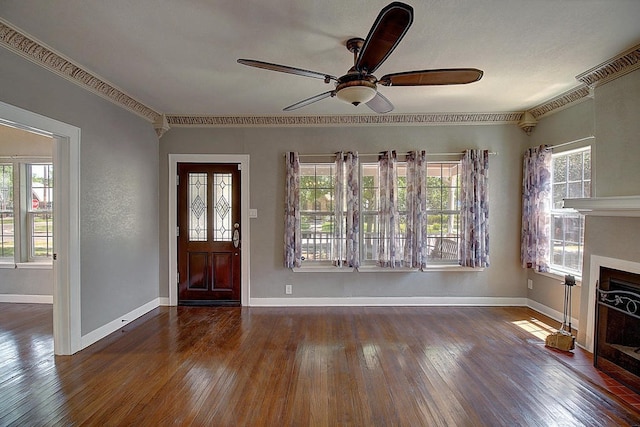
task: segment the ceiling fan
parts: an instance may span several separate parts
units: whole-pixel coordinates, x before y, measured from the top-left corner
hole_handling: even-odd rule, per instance
[[[475,82],[482,78],[483,71],[475,68],[459,68],[413,71],[388,74],[378,79],[373,74],[393,51],[402,39],[413,22],[413,7],[400,2],[393,2],[382,9],[370,30],[366,39],[352,38],[346,41],[346,47],[354,55],[354,66],[344,75],[340,77],[314,71],[249,59],[237,59],[239,64],[280,72],[321,79],[327,84],[334,80],[336,85],[334,89],[308,98],[286,107],[283,111],[291,111],[308,105],[328,97],[336,97],[356,106],[363,103],[376,113],[387,113],[393,110],[393,104],[377,90],[377,85],[390,86],[418,86],[464,84]]]

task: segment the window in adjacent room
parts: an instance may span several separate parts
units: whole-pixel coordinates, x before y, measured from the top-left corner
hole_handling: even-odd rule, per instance
[[[14,262],[14,255],[15,249],[14,238],[15,234],[14,227],[14,213],[13,190],[13,163],[0,163],[0,262]]]
[[[9,264],[15,264],[33,262],[47,262],[52,260],[53,250],[53,165],[49,162],[22,161],[18,159],[10,162],[0,162],[0,263]]]
[[[53,167],[52,163],[31,163],[25,165],[27,172],[27,195],[30,195],[30,204],[27,200],[27,233],[28,261],[37,261],[51,259],[53,252]]]
[[[551,218],[550,267],[552,271],[577,275],[581,276],[584,239],[584,217],[574,210],[563,208],[563,199],[572,198],[589,198],[591,193],[591,155],[590,147],[552,154]]]

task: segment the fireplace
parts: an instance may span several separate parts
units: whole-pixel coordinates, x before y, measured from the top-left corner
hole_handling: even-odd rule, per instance
[[[640,274],[628,272],[606,267],[601,267],[597,291],[594,363],[596,367],[635,391],[640,393]]]

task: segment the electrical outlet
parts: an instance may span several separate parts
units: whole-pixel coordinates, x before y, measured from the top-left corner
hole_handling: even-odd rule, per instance
[[[290,295],[292,294],[292,284],[287,284],[285,287],[285,294]]]
[[[528,289],[533,289],[533,281],[532,279],[528,279],[527,281]]]

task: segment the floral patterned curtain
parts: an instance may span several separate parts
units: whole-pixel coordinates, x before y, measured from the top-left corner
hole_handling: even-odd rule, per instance
[[[300,191],[300,172],[299,157],[297,152],[286,152],[286,159],[285,210],[284,250],[285,266],[287,268],[301,267],[301,247],[300,224],[300,203],[299,199]]]
[[[349,266],[357,269],[360,265],[359,232],[360,228],[360,196],[359,173],[359,158],[357,152],[350,152],[346,154],[345,164],[346,192],[346,259]]]
[[[380,180],[379,184],[380,198],[379,215],[378,219],[379,223],[379,233],[378,258],[377,265],[383,267],[397,267],[401,266],[401,260],[396,254],[396,240],[398,224],[397,199],[397,174],[396,165],[397,163],[395,151],[389,151],[382,154],[379,159],[379,168]]]
[[[426,268],[427,252],[426,207],[426,196],[427,190],[426,185],[427,163],[425,150],[409,152],[406,160],[407,174],[406,205],[407,211],[404,257],[403,266],[413,268]]]
[[[350,267],[359,268],[360,264],[359,255],[359,229],[360,223],[359,212],[360,198],[359,189],[359,160],[357,152],[337,152],[336,157],[336,170],[334,182],[335,194],[334,212],[335,222],[333,245],[333,259],[334,265],[341,267],[346,264]]]
[[[550,251],[550,201],[552,153],[551,148],[545,145],[528,149],[524,156],[523,169],[523,191],[521,249],[521,263],[524,268],[533,268],[538,271],[543,272],[549,271]]]
[[[488,158],[489,154],[487,150],[466,150],[462,160],[461,169],[461,201],[460,264],[464,266],[481,268],[489,266],[489,242],[488,223],[489,215],[488,192]]]
[[[331,240],[333,265],[340,267],[344,265],[346,256],[345,252],[345,207],[346,203],[345,198],[345,161],[343,152],[336,153],[334,180],[334,195],[333,193],[334,216],[333,239]]]

